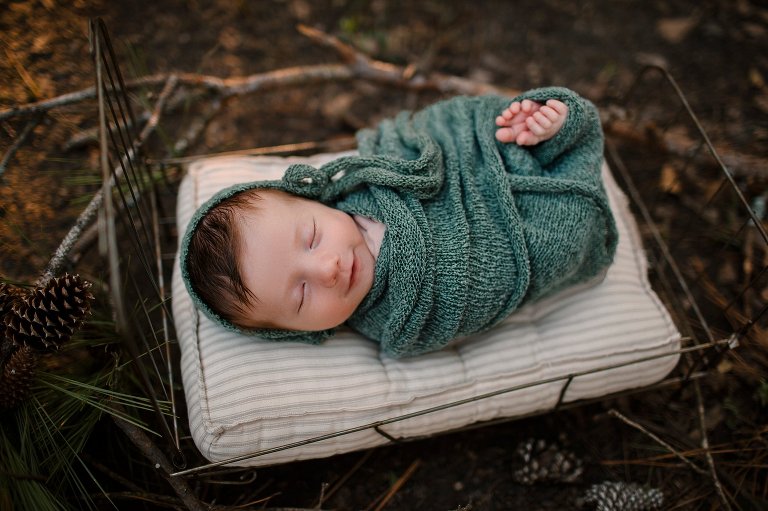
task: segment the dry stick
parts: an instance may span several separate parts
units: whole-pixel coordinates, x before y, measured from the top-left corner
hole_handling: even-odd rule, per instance
[[[89,203],[79,216],[73,226],[64,238],[51,259],[45,271],[37,283],[45,282],[59,271],[67,255],[77,241],[85,227],[93,221],[103,202],[103,192],[101,188],[94,195]],[[134,143],[134,147],[139,147],[155,129],[166,101],[168,97],[178,83],[171,75],[156,103],[151,116]],[[118,165],[113,173],[118,177],[122,175],[122,166]],[[122,158],[126,160],[136,157],[132,150]]]
[[[372,81],[396,85],[415,90],[433,90],[458,94],[474,95],[495,93],[513,96],[518,95],[520,91],[508,88],[496,86],[456,76],[435,72],[422,76],[415,73],[415,68],[411,65],[403,67],[373,59],[333,36],[319,30],[303,25],[297,25],[298,31],[307,37],[323,45],[333,48],[340,56],[353,70],[356,78],[361,78]]]
[[[642,426],[626,417],[616,410],[614,409],[610,409],[607,414],[619,419],[628,425],[640,431],[668,450],[699,474],[706,475],[707,471],[699,467],[659,437]]]
[[[410,478],[422,462],[420,459],[416,459],[396,482],[392,486],[380,502],[373,511],[381,511],[401,488]]]
[[[133,482],[97,461],[91,456],[86,453],[81,453],[80,456],[94,467],[108,476],[134,493],[140,493],[144,491],[142,488]]]
[[[204,88],[227,96],[287,86],[339,79],[351,79],[353,75],[348,66],[337,64],[329,65],[299,66],[241,77],[223,79],[218,77],[191,73],[160,73],[126,81],[125,86],[127,90],[143,87],[160,85],[167,82],[171,77],[175,77],[180,85],[185,85]],[[95,86],[84,89],[45,100],[0,110],[0,120],[16,116],[46,111],[96,98]]]
[[[40,123],[44,116],[43,113],[27,123],[22,132],[16,139],[12,145],[5,154],[0,162],[0,176],[2,176],[6,169],[8,164],[25,142],[36,126]]]
[[[606,466],[611,466],[627,464],[634,465],[652,464],[673,458],[674,454],[670,453],[666,453],[644,458],[639,458],[631,460],[622,459],[608,460],[601,460],[600,464]],[[712,454],[730,454],[748,452],[763,452],[765,448],[753,448],[735,447],[727,449],[723,447],[731,444],[719,444],[718,448],[709,447]],[[693,457],[698,456],[704,453],[704,448],[699,448],[695,449],[690,449],[685,451],[681,451],[680,454],[687,457]]]
[[[124,491],[120,492],[113,492],[101,494],[95,494],[91,496],[92,498],[101,497],[111,499],[122,499],[146,501],[157,505],[177,509],[181,509],[181,503],[177,498],[169,496],[150,493],[142,491]]]
[[[11,62],[27,87],[35,98],[39,98],[41,95],[41,91],[36,82],[15,56],[14,52],[6,46],[5,51],[7,61]]]
[[[332,81],[342,81],[357,78],[395,85],[416,90],[434,90],[459,94],[502,93],[515,96],[519,91],[478,82],[452,75],[433,73],[423,76],[414,75],[411,67],[403,67],[372,59],[335,38],[316,30],[301,26],[299,30],[313,40],[334,48],[346,62],[345,64],[324,64],[308,66],[297,66],[241,77],[223,78],[192,73],[157,74],[126,81],[125,85],[128,89],[165,83],[171,76],[175,76],[179,84],[205,88],[220,93],[224,97],[278,88]],[[0,120],[19,115],[40,112],[94,98],[96,94],[95,87],[89,88],[42,101],[0,110]]]
[[[335,494],[349,479],[358,470],[364,465],[375,451],[374,449],[369,449],[354,465],[350,470],[330,487],[321,497],[316,507],[319,508]]]
[[[181,154],[185,153],[192,143],[196,141],[213,117],[219,113],[223,105],[221,98],[216,97],[208,104],[208,108],[200,115],[191,121],[189,127],[186,132],[173,146],[173,154]]]
[[[159,160],[147,159],[146,163],[150,165],[167,164],[179,164],[190,163],[202,158],[230,156],[254,156],[292,154],[302,151],[339,151],[352,149],[356,147],[356,139],[353,135],[321,141],[313,141],[296,143],[239,150],[188,156],[175,158],[157,159]]]
[[[742,251],[744,258],[742,264],[743,275],[742,284],[742,289],[746,289],[749,287],[753,277],[754,262],[753,261],[756,230],[752,225],[748,225],[746,231]],[[743,306],[744,314],[749,317],[752,316],[753,308],[752,309],[751,293],[747,292],[744,295]]]
[[[186,107],[189,103],[197,101],[201,99],[209,93],[199,90],[191,92],[185,89],[177,89],[172,97],[168,100],[165,112],[170,113]],[[97,140],[98,134],[98,127],[93,127],[79,132],[71,136],[68,141],[62,145],[62,150],[67,151],[81,147]],[[140,127],[151,117],[151,111],[145,111],[136,117],[136,121]],[[211,101],[214,106],[218,102],[218,107],[222,106],[219,96],[215,94]],[[111,131],[118,129],[114,124],[110,124],[108,129]],[[133,128],[132,124],[129,119],[125,128]],[[205,118],[209,116],[207,112],[198,116]],[[193,119],[193,123],[197,119]]]
[[[672,133],[659,133],[657,129],[650,127],[641,130],[629,122],[612,119],[605,116],[603,124],[606,135],[616,137],[631,143],[642,145],[651,146],[664,152],[682,158],[689,158],[698,142],[683,135]],[[716,150],[727,167],[739,175],[768,177],[768,160],[753,155],[749,155],[737,152],[727,147],[717,146]],[[711,154],[704,152],[700,152],[694,157],[693,162],[701,164],[712,164]]]
[[[703,400],[699,380],[693,382],[697,403],[697,408],[701,434],[701,442],[705,455],[706,460],[710,470],[710,475],[715,486],[718,495],[725,510],[730,511],[732,509],[723,489],[716,470],[714,462],[709,446],[708,436],[706,427]]]
[[[135,446],[139,448],[146,458],[151,461],[162,477],[168,482],[190,511],[205,511],[209,508],[197,499],[194,492],[183,478],[173,477],[169,475],[174,469],[163,453],[142,430],[129,422],[117,417],[113,415],[112,418],[117,425],[128,437]]]

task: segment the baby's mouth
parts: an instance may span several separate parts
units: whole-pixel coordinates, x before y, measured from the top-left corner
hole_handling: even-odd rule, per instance
[[[348,293],[351,291],[357,279],[357,275],[359,268],[359,266],[356,254],[355,254],[353,250],[352,257],[352,266],[350,270],[349,282],[347,292]]]

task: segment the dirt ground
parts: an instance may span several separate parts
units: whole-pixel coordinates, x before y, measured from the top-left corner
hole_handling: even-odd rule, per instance
[[[0,110],[90,87],[95,79],[88,53],[87,18],[103,16],[127,77],[174,71],[207,74],[221,77],[242,76],[285,67],[337,61],[337,55],[298,34],[294,27],[300,22],[339,37],[376,58],[400,65],[413,64],[419,72],[439,71],[519,89],[563,84],[604,107],[627,90],[643,64],[660,64],[670,69],[716,145],[760,159],[768,158],[768,2],[755,0],[656,1],[638,0],[572,2],[561,0],[418,2],[338,0],[201,1],[8,1],[0,3]],[[666,489],[668,509],[719,509],[718,499],[707,482],[693,483],[682,466],[612,464],[609,459],[623,459],[640,441],[604,412],[613,405],[653,422],[662,420],[669,393],[604,404],[376,450],[261,470],[247,487],[197,484],[204,500],[237,505],[272,496],[254,507],[313,508],[324,484],[339,480],[365,455],[367,460],[323,506],[328,509],[367,509],[417,462],[416,470],[389,502],[387,509],[559,510],[582,509],[584,488],[604,480],[636,482]],[[35,129],[30,141],[12,158],[0,180],[0,274],[12,280],[29,281],[38,275],[92,188],[97,152],[92,144],[65,151],[62,146],[82,129],[93,126],[93,110],[77,106],[49,114]],[[192,154],[266,146],[347,135],[381,117],[430,102],[436,96],[385,90],[364,83],[300,88],[232,99],[188,152]],[[585,475],[576,485],[557,482],[529,487],[516,483],[511,475],[519,465],[514,446],[530,437],[561,441],[585,460]],[[0,122],[0,155],[6,154],[26,123],[12,119]],[[665,99],[647,95],[643,99],[652,110],[668,109]],[[153,504],[130,503],[125,509],[154,509]],[[171,491],[159,484],[154,492]]]

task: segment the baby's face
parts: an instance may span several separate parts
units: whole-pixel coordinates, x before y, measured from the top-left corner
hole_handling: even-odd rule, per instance
[[[244,213],[239,226],[242,243],[240,257],[241,271],[244,284],[259,299],[251,308],[251,315],[243,322],[244,326],[273,325],[278,328],[293,330],[315,331],[336,327],[348,319],[362,301],[372,286],[374,277],[375,261],[357,225],[350,215],[317,202],[290,196],[281,192],[268,190],[259,193],[263,200],[257,202],[257,210]]]

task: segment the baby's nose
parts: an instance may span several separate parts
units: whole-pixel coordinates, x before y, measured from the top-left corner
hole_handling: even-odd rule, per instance
[[[317,279],[320,284],[326,287],[333,287],[336,283],[338,279],[340,259],[338,254],[325,253],[317,256]]]

